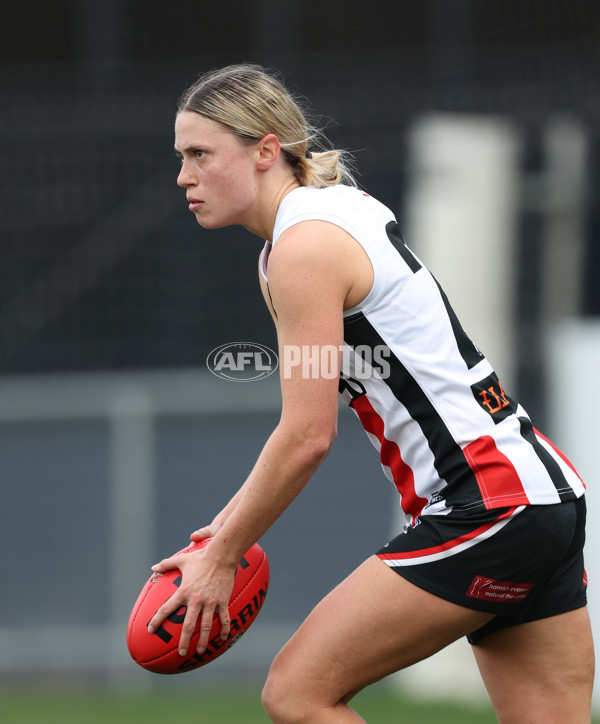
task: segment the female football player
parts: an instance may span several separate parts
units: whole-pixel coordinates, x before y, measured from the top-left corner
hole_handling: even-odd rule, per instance
[[[266,241],[259,260],[259,282],[276,327],[281,361],[282,416],[242,487],[212,522],[192,534],[192,541],[214,538],[205,550],[163,560],[153,571],[181,568],[183,584],[149,623],[151,631],[180,606],[187,606],[179,647],[185,657],[196,625],[200,619],[199,653],[205,649],[214,614],[220,618],[223,639],[230,631],[228,608],[236,563],[295,499],[328,453],[336,437],[338,394],[351,406],[377,448],[386,473],[396,487],[408,522],[404,530],[369,558],[320,602],[274,660],[263,693],[263,704],[272,722],[326,724],[363,721],[348,703],[365,686],[429,656],[462,636],[468,637],[500,722],[589,723],[594,661],[583,561],[585,514],[584,485],[566,458],[534,427],[523,407],[506,393],[492,366],[466,335],[439,284],[404,242],[392,211],[356,187],[343,153],[324,149],[300,107],[276,76],[257,66],[246,64],[209,72],[192,85],[181,98],[175,124],[175,147],[182,160],[178,181],[200,226],[210,229],[239,224]],[[306,365],[287,363],[286,350],[326,349],[338,350],[340,375],[306,373]]]

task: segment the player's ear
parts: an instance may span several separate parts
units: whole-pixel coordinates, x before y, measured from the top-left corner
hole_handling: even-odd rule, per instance
[[[275,164],[279,157],[281,151],[281,147],[278,139],[275,134],[267,134],[257,144],[258,155],[257,162],[257,167],[261,170],[267,170]]]

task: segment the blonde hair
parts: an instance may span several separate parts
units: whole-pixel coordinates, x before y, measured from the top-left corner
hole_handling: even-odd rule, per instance
[[[342,183],[356,185],[351,168],[352,162],[345,151],[328,148],[329,144],[323,132],[315,126],[311,125],[299,103],[276,76],[255,64],[244,63],[210,71],[200,76],[197,81],[184,92],[178,103],[178,112],[192,111],[220,124],[244,141],[253,143],[272,133],[276,135],[280,143],[283,155],[301,185],[322,188]]]

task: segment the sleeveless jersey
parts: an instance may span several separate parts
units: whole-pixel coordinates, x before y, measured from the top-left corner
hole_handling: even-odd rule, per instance
[[[405,515],[412,525],[423,514],[447,514],[453,509],[491,508],[535,504],[552,504],[581,497],[586,486],[563,454],[534,427],[523,407],[507,395],[490,363],[466,335],[440,285],[404,242],[393,212],[359,189],[342,185],[323,189],[302,186],[285,196],[277,213],[272,245],[287,228],[306,220],[321,220],[340,226],[362,246],[372,264],[374,279],[371,291],[360,304],[344,312],[344,350],[339,385],[340,397],[353,409],[379,453],[384,472],[398,490]],[[268,241],[261,259],[261,272],[267,280]]]

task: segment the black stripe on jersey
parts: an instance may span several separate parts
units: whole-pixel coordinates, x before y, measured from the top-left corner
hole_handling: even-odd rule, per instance
[[[386,226],[386,232],[390,241],[413,273],[418,272],[422,267],[418,260],[413,254],[406,244],[396,221],[390,221]]]
[[[531,421],[525,417],[519,417],[521,435],[533,448],[538,457],[546,469],[562,501],[575,500],[577,496],[564,476],[557,462],[543,445],[539,441],[535,434]]]
[[[466,333],[460,322],[439,282],[434,277],[434,280],[438,288],[449,318],[455,339],[460,353],[468,369],[472,369],[484,358],[483,354],[470,339]]]
[[[447,297],[440,284],[434,278],[447,312],[459,351],[469,370],[475,367],[484,357],[482,353],[470,339],[464,330]],[[423,267],[406,244],[396,221],[389,221],[385,228],[388,238],[413,273],[417,273]]]
[[[399,402],[406,407],[409,414],[419,425],[427,440],[434,457],[434,465],[441,479],[447,481],[449,485],[442,493],[450,505],[472,505],[474,501],[481,500],[481,494],[475,477],[465,458],[463,451],[453,438],[434,406],[414,378],[397,357],[392,354],[387,358],[390,366],[390,373],[385,382]],[[362,313],[358,313],[344,321],[344,341],[353,347],[365,345],[372,349],[379,345],[385,345],[385,342]],[[455,494],[457,485],[461,491],[460,495]]]

